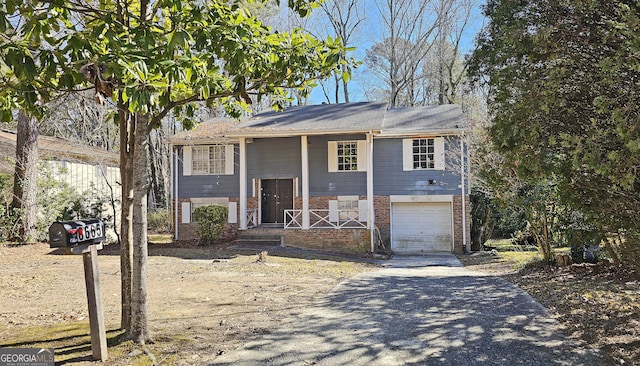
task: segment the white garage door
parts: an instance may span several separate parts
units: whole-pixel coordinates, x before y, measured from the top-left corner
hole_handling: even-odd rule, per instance
[[[399,253],[442,251],[451,252],[453,247],[452,222],[451,206],[450,203],[393,203],[392,208],[391,247],[394,252]]]

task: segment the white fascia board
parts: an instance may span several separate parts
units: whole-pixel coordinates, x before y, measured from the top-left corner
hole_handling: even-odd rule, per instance
[[[231,139],[232,138],[218,138],[214,139],[173,139],[169,141],[169,144],[174,146],[197,145],[216,145],[214,144],[223,145],[233,144],[235,145],[239,144],[239,140],[235,138]]]
[[[296,137],[304,135],[308,136],[329,135],[339,135],[366,134],[371,131],[368,129],[359,129],[355,130],[345,130],[337,131],[333,130],[323,131],[308,131],[304,130],[300,131],[279,131],[261,132],[257,132],[242,134],[227,134],[231,138],[267,138],[290,137]],[[381,131],[373,131],[374,134],[379,134]]]
[[[418,131],[409,131],[387,132],[383,131],[375,138],[410,138],[414,137],[435,136],[454,136],[461,135],[469,131],[464,129],[458,129],[454,130],[440,130]]]

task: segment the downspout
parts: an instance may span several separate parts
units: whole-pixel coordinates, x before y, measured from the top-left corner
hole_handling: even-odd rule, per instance
[[[302,230],[308,230],[310,226],[310,219],[309,196],[309,172],[308,149],[308,137],[304,134],[301,138],[301,158],[302,192]]]
[[[370,239],[371,253],[375,253],[375,221],[374,202],[373,179],[373,134],[371,130],[370,130],[366,137],[367,137],[368,150],[367,173],[367,206],[368,204],[367,215],[368,225],[370,232]]]
[[[462,227],[463,249],[464,253],[468,253],[469,251],[467,247],[466,216],[466,211],[465,178],[465,164],[464,141],[464,133],[460,136],[461,156],[461,196],[462,218]]]

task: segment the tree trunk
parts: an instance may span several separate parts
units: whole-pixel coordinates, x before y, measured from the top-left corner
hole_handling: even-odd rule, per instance
[[[133,250],[132,293],[131,326],[129,330],[129,337],[137,343],[143,344],[151,340],[148,328],[147,315],[147,260],[148,256],[147,235],[147,210],[149,179],[149,141],[150,125],[147,115],[137,114],[134,136],[134,142],[136,147],[133,154],[133,213],[132,228],[134,241]]]
[[[349,103],[350,101],[349,93],[348,88],[348,81],[346,81],[342,80],[344,97],[345,103]],[[347,70],[350,74],[352,72],[351,68],[347,66]]]
[[[122,197],[120,239],[121,283],[121,329],[127,330],[131,327],[132,277],[132,253],[133,239],[131,222],[132,216],[133,200],[131,174],[132,166],[131,162],[134,145],[132,142],[132,130],[135,125],[131,118],[131,114],[127,112],[127,106],[120,101],[118,104],[120,136],[120,165]]]
[[[164,175],[162,171],[163,164],[161,155],[164,150],[161,145],[162,141],[160,134],[160,130],[157,130],[158,135],[156,137],[156,144],[154,144],[151,134],[148,135],[149,143],[151,186],[150,192],[153,192],[152,201],[153,205],[152,208],[166,207],[167,203],[165,199],[165,188]],[[157,153],[159,149],[160,153]]]
[[[29,117],[20,109],[17,119],[16,162],[15,166],[13,199],[12,202],[12,207],[18,215],[18,231],[11,240],[23,243],[30,242],[35,242],[37,238],[37,201],[38,129],[37,120]]]

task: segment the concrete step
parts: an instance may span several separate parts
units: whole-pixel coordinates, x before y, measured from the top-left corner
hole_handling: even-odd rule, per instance
[[[282,245],[283,240],[283,236],[280,234],[258,233],[239,233],[237,239],[233,244],[240,245],[264,245],[277,246]]]

